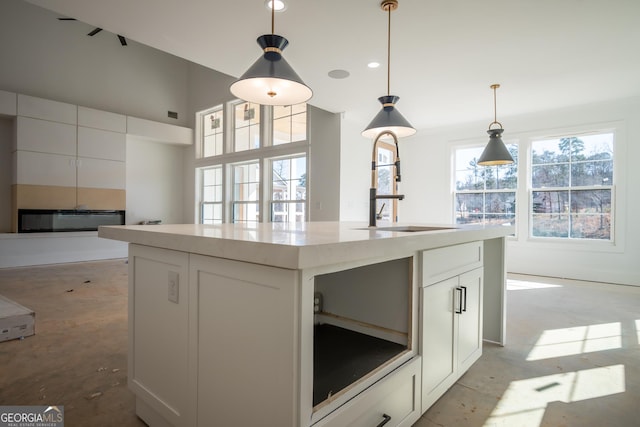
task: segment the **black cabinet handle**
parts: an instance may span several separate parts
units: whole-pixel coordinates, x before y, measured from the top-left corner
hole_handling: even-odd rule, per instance
[[[460,292],[459,298],[458,301],[458,306],[455,311],[456,314],[461,314],[462,312],[462,288],[458,287],[456,287],[455,290]]]
[[[464,295],[463,302],[464,300],[463,307],[462,311],[465,312],[467,311],[467,287],[465,286],[461,286],[461,287],[463,290]]]
[[[387,415],[388,414],[383,414],[383,421],[379,423],[376,427],[381,427],[385,425],[391,420],[391,416]]]

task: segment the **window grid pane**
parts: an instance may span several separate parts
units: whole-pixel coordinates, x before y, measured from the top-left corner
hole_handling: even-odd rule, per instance
[[[258,161],[250,163],[233,165],[232,169],[233,183],[232,220],[234,222],[259,222],[259,212],[260,166]]]
[[[293,157],[271,160],[271,170],[272,179],[271,188],[272,192],[271,211],[271,220],[274,222],[303,222],[306,218],[306,156]]]
[[[234,105],[234,151],[245,151],[260,148],[260,105],[247,102]]]
[[[218,224],[222,223],[222,211],[223,192],[222,167],[217,167],[204,169],[201,171],[202,181],[201,193],[200,220],[202,224]]]
[[[276,106],[273,110],[273,145],[279,145],[299,141],[303,141],[307,139],[306,128],[307,122],[306,103],[289,106]]]
[[[613,177],[613,133],[604,133],[595,135],[573,136],[545,140],[533,141],[532,148],[531,237],[551,237],[577,239],[611,240],[612,199]]]
[[[223,154],[224,129],[223,114],[223,110],[221,107],[220,109],[204,115],[202,123],[203,140],[202,153],[203,157],[208,157]]]

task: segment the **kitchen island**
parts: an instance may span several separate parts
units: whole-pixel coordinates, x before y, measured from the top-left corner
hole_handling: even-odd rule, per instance
[[[136,412],[149,426],[346,426],[410,426],[482,355],[482,339],[505,344],[505,238],[514,232],[513,227],[400,226],[371,228],[362,223],[314,222],[292,224],[154,225],[100,227],[99,237],[129,242],[129,349],[128,382],[136,397]]]

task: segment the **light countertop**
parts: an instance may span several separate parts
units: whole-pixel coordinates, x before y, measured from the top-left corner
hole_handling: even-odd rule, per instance
[[[144,245],[291,269],[310,268],[339,263],[383,257],[393,253],[403,256],[412,252],[474,241],[504,237],[514,232],[514,226],[472,226],[421,232],[384,231],[379,229],[392,224],[379,224],[379,228],[369,229],[366,223],[350,222],[308,222],[291,224],[285,223],[263,223],[255,225],[235,224],[210,225],[194,224],[139,225],[119,226],[100,226],[98,237]],[[431,224],[418,224],[422,226],[458,227],[454,225]]]

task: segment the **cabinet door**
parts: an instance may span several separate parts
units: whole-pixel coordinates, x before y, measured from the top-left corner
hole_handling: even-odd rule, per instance
[[[420,289],[422,293],[421,318],[422,333],[420,347],[423,362],[422,383],[422,405],[423,411],[433,404],[455,381],[456,368],[455,359],[455,334],[458,315],[453,308],[458,306],[458,292],[456,288],[458,284],[458,276]]]
[[[61,155],[23,151],[16,151],[15,156],[16,184],[39,185],[69,187],[76,187],[76,157]]]
[[[282,427],[296,426],[296,412],[298,367],[297,316],[297,271],[190,254],[190,302],[191,366],[197,368],[192,379],[197,397],[197,425],[203,427],[213,426],[238,427],[267,425]]]
[[[482,298],[483,294],[482,289],[482,276],[483,269],[479,268],[463,274],[459,276],[459,285],[463,290],[462,295],[463,299],[462,304],[463,312],[459,315],[458,348],[458,370],[463,373],[479,358],[482,353]]]
[[[87,158],[79,158],[77,172],[77,187],[86,188],[119,189],[124,190],[126,187],[126,167],[125,162]]]

